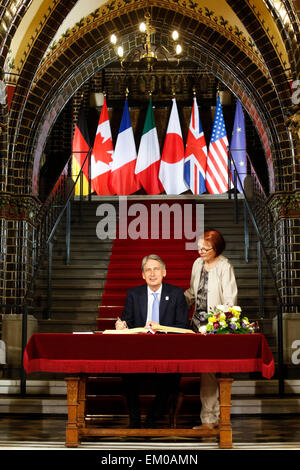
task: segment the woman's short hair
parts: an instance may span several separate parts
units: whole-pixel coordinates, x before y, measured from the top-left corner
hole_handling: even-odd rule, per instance
[[[216,252],[216,256],[220,255],[224,250],[226,246],[225,240],[219,231],[213,229],[209,229],[204,231],[204,240],[209,242],[212,246]]]
[[[142,271],[144,271],[144,267],[148,260],[150,259],[158,261],[161,265],[164,270],[166,267],[165,263],[164,262],[158,255],[154,254],[150,254],[150,255],[145,256],[142,261]]]

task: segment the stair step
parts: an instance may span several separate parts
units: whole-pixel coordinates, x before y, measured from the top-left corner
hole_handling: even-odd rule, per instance
[[[61,328],[57,329],[55,328],[53,332],[59,332],[59,333],[85,330],[88,331],[93,331],[97,329],[97,320],[98,316],[97,312],[97,308],[91,309],[89,312],[88,309],[82,310],[74,308],[67,309],[63,309],[53,308],[51,311],[50,320],[45,319],[45,314],[36,312],[35,311],[35,315],[38,321],[39,325],[39,332],[44,332],[45,332],[45,328],[41,331],[40,326],[43,320],[47,321],[47,332],[52,332],[53,328],[53,323],[50,323],[50,321],[55,323],[59,320]],[[75,328],[76,322],[82,325],[78,328]],[[63,325],[67,325],[71,326],[65,330]],[[88,326],[89,323],[94,326]],[[44,327],[45,327],[46,323],[43,323]],[[51,328],[51,331],[48,329]]]
[[[77,289],[92,290],[96,289],[103,290],[106,282],[106,280],[85,279],[83,284],[82,278],[76,279],[67,279],[63,282],[57,279],[52,281],[52,287],[53,291],[61,290],[65,289],[70,290],[74,293],[74,288]],[[36,284],[36,290],[40,296],[42,290],[46,291],[47,287],[46,278],[44,280],[40,279]]]
[[[0,396],[0,411],[3,415],[7,413],[24,414],[64,415],[67,418],[68,411],[65,393],[57,396],[33,396],[29,395],[25,397],[12,396],[8,395],[4,396]],[[250,396],[240,397],[236,397],[233,392],[231,403],[231,415],[253,415],[257,414],[262,415],[274,414],[278,415],[285,414],[299,414],[300,398],[295,396],[285,398],[273,397],[255,397]],[[121,394],[114,397],[110,395],[103,397],[100,403],[101,416],[116,415],[116,410],[120,411],[127,416],[127,411],[124,403],[124,398]],[[195,408],[191,407],[192,408],[187,415],[195,416]],[[195,395],[194,400],[196,406],[199,406],[199,397]],[[184,413],[184,408],[181,413]]]
[[[166,282],[174,283],[185,289],[189,287],[191,267],[198,255],[197,250],[184,250],[185,240],[172,241],[164,239],[162,243],[155,240],[145,240],[139,239],[134,241],[134,253],[131,252],[132,240],[98,240],[96,233],[96,227],[101,218],[95,214],[98,206],[103,203],[112,203],[118,215],[119,209],[119,197],[106,197],[91,201],[72,202],[71,215],[72,222],[71,231],[71,252],[70,265],[65,265],[66,246],[64,237],[65,221],[62,222],[57,233],[53,251],[52,294],[52,320],[42,320],[47,303],[47,261],[39,273],[35,294],[36,305],[33,310],[39,319],[39,331],[59,332],[80,331],[92,331],[97,325],[99,304],[101,314],[105,315],[101,321],[112,322],[115,315],[122,313],[127,290],[132,287],[143,283],[140,266],[142,258],[149,253],[157,253],[165,260],[167,267]],[[195,201],[192,197],[180,196],[173,199],[165,198],[127,197],[127,205],[141,203],[146,205],[151,213],[149,205],[153,203],[160,204],[204,204],[204,217],[205,227],[214,227],[220,230],[228,244],[223,254],[228,257],[234,266],[239,290],[239,303],[243,309],[243,313],[251,319],[256,319],[258,315],[258,293],[256,243],[256,233],[249,222],[250,243],[249,252],[249,263],[244,262],[243,200],[239,199],[239,215],[238,224],[234,224],[234,199],[230,200],[226,197],[201,197]],[[264,281],[265,315],[271,317],[276,307],[275,293],[270,273],[264,268]],[[271,331],[271,323],[263,322],[264,331]],[[108,272],[110,284],[106,286]],[[80,218],[80,204],[82,208],[82,218]],[[129,222],[137,217],[128,217]],[[174,220],[171,216],[171,228]]]
[[[82,255],[78,255],[76,256],[71,256],[70,261],[69,268],[84,269],[83,266],[90,267],[94,268],[107,270],[109,263],[109,257],[105,260],[100,258],[98,259],[93,256],[95,255],[86,256],[84,259]],[[65,263],[65,257],[56,255],[57,256],[53,256],[53,265],[54,269],[63,269],[67,266]],[[45,269],[48,267],[46,265]]]
[[[222,231],[224,237],[226,240],[226,236],[239,233],[239,237],[243,237],[243,231],[244,225],[243,220],[236,224],[231,221],[228,224],[228,219],[220,220],[216,221],[216,215],[214,214],[209,217],[205,216],[204,219],[205,226],[211,226],[213,225],[215,229]],[[91,236],[96,236],[96,228],[98,223],[101,219],[97,217],[93,218],[85,218],[84,223],[84,228],[76,224],[71,225],[71,235],[84,236],[87,234]],[[254,239],[256,239],[256,233],[253,228],[249,227],[249,236]],[[112,224],[114,221],[114,219],[107,218],[105,222]],[[61,232],[56,238],[65,237]],[[151,235],[151,224],[149,224],[149,235]],[[173,223],[171,220],[170,224],[171,230],[173,227]]]
[[[277,399],[278,387],[278,381],[276,378],[268,379],[261,378],[249,380],[247,377],[235,378],[232,387],[232,397],[245,398],[247,401],[249,398],[266,397]],[[57,398],[59,396],[65,399],[67,391],[66,383],[63,377],[59,379],[44,376],[38,379],[27,376],[26,385],[27,397],[36,397],[40,396]],[[121,385],[121,378],[116,376],[105,375],[100,377],[90,377],[89,382],[92,388],[94,383],[98,385],[98,389],[102,390],[106,393],[110,393],[114,391],[120,393],[118,389]],[[20,379],[6,379],[0,378],[0,398],[19,394]],[[300,379],[285,379],[284,384],[285,391],[287,395],[286,399],[292,398],[300,399]],[[183,391],[188,386],[196,392],[199,384],[199,376],[182,375],[181,384]]]
[[[178,246],[184,248],[187,241],[168,238],[164,239],[162,243],[158,244],[157,240],[141,238],[134,240],[128,239],[122,240],[115,240],[114,249],[113,247],[114,252],[125,252],[128,246],[132,247],[132,243],[134,243],[135,249],[141,251],[160,249],[173,252],[178,254]],[[103,251],[113,248],[111,242],[100,240],[95,236],[78,237],[72,236],[70,245],[71,249],[79,249],[80,247],[87,248],[89,247],[89,251],[96,248]],[[244,242],[240,236],[232,236],[226,243],[226,251],[231,250],[243,250]],[[58,239],[55,246],[58,249],[65,249],[65,240]],[[249,251],[256,251],[256,246],[252,244],[249,248]]]
[[[109,270],[109,275],[117,276],[119,274],[121,278],[127,273],[131,273],[131,276],[135,276],[137,280],[142,278],[140,263],[140,262],[134,265],[123,263],[119,265],[114,264],[108,268],[100,267],[96,265],[76,265],[65,267],[62,265],[54,265],[52,271],[52,278],[59,276],[65,275],[67,279],[75,273],[81,273],[82,277],[87,277],[91,274],[101,278],[106,276]],[[173,266],[166,261],[166,265],[167,275],[190,279],[190,275],[194,260],[186,261],[184,268]],[[250,268],[246,265],[232,263],[235,271],[237,280],[240,279],[252,279],[253,281],[257,280],[258,274],[258,270],[254,267]],[[269,282],[274,282],[271,273],[266,270],[264,273],[264,281]],[[47,267],[40,269],[40,278],[48,277]]]
[[[194,260],[198,257],[198,253],[193,250],[187,250],[182,253],[178,252],[177,253],[169,251],[167,252],[164,251],[162,254],[163,259],[167,262],[168,258],[174,259],[178,260],[178,263],[183,262],[187,259],[194,259]],[[120,251],[116,252],[113,250],[110,256],[110,261],[115,261],[126,262],[126,260],[133,260],[133,254],[125,251],[124,251],[120,257]],[[245,263],[245,265],[249,265],[244,261],[244,249],[240,249],[235,251],[230,254],[230,261],[235,262],[236,259],[241,263]],[[257,260],[256,251],[252,249],[252,255],[249,259],[249,263],[256,263],[257,267]],[[141,260],[145,254],[141,252],[135,255],[135,259]],[[230,252],[227,248],[223,254],[228,257]],[[156,247],[155,254],[159,249],[159,247]]]
[[[94,317],[90,319],[85,316],[84,318],[75,318],[73,317],[68,319],[64,318],[62,319],[56,318],[48,320],[40,319],[38,320],[39,330],[40,333],[63,333],[82,332],[86,332],[95,331],[97,328],[97,323]]]
[[[84,281],[82,280],[86,279],[90,279],[97,280],[95,279],[104,280],[106,279],[106,274],[105,272],[101,272],[98,270],[91,271],[87,270],[87,272],[82,273],[82,270],[78,271],[66,270],[67,271],[59,272],[55,272],[55,270],[52,274],[52,278],[53,280],[64,279],[81,279],[83,283]],[[44,277],[47,277],[47,275],[44,271]],[[41,279],[43,279],[43,275],[41,275]]]

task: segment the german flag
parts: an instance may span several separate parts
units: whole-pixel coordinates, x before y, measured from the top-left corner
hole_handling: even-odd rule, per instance
[[[81,106],[78,117],[78,121],[76,125],[73,137],[72,146],[72,176],[74,181],[76,181],[81,168],[88,153],[90,149],[90,142],[87,123],[85,113],[83,108]],[[89,191],[89,165],[87,160],[84,166],[83,171],[83,175],[79,178],[77,183],[75,187],[75,195],[88,195]]]

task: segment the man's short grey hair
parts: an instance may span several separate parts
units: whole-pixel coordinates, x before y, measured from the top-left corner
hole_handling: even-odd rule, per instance
[[[150,254],[150,255],[145,256],[142,261],[142,271],[144,271],[145,264],[146,264],[149,259],[157,261],[161,264],[162,268],[165,269],[166,267],[165,263],[158,255],[154,254]]]

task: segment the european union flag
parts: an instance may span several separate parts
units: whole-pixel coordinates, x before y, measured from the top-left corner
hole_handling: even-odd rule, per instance
[[[231,142],[230,149],[232,157],[235,163],[242,186],[247,173],[246,154],[246,143],[245,124],[245,120],[241,104],[239,100],[237,100],[236,107],[234,123]],[[237,187],[238,191],[242,193],[242,189],[238,177],[237,179]]]

